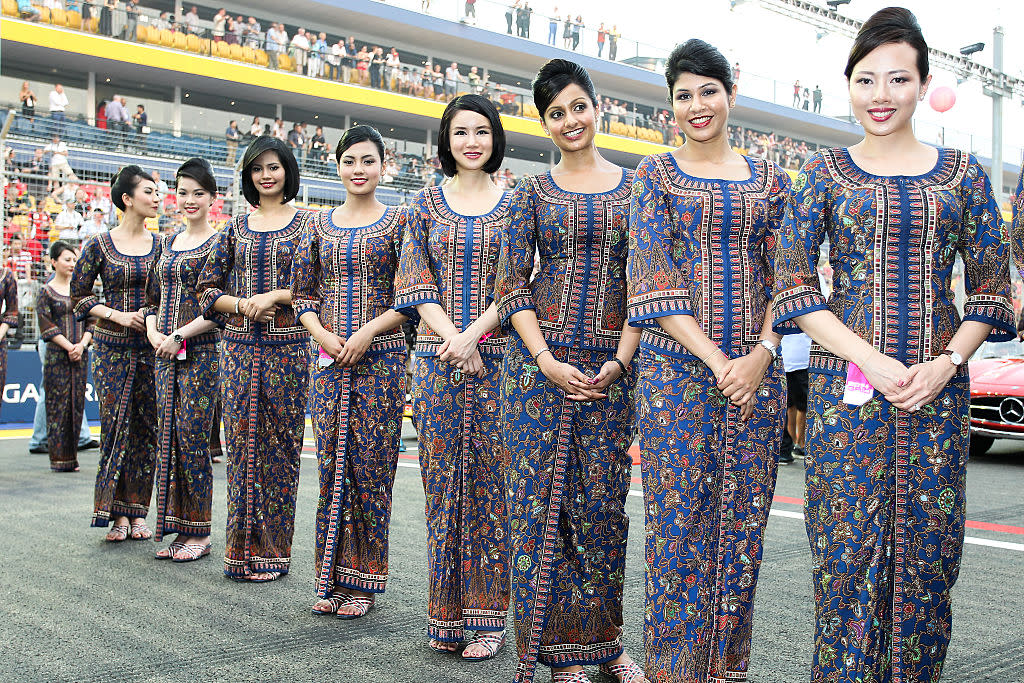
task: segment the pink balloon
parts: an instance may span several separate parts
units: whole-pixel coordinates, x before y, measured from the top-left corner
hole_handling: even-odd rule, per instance
[[[938,112],[945,112],[949,110],[954,106],[956,99],[956,94],[951,88],[944,86],[937,88],[931,92],[929,99],[929,103],[934,110]]]

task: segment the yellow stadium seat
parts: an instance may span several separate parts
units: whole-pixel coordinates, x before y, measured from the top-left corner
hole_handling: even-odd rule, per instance
[[[269,58],[266,52],[260,48],[255,51],[255,63],[260,66],[267,66],[269,63]]]
[[[150,25],[151,26],[147,26],[147,42],[152,44],[159,45],[161,41],[161,31],[155,27]]]
[[[3,0],[2,5],[2,11],[4,15],[15,17],[19,15],[16,0]]]
[[[200,41],[199,37],[193,34],[188,34],[186,40],[186,49],[191,52],[196,52],[197,54],[200,50]]]
[[[242,46],[236,43],[234,43],[229,45],[229,53],[228,57],[233,60],[238,61],[242,61],[243,51]]]
[[[141,24],[137,24],[136,29],[136,38],[138,42],[147,42],[148,34],[148,26]]]
[[[174,34],[174,40],[173,47],[180,50],[184,50],[187,49],[187,35],[179,32]]]
[[[174,33],[170,30],[166,28],[159,31],[159,44],[165,47],[173,47],[174,41]]]
[[[79,11],[75,10],[68,10],[66,13],[66,25],[70,28],[77,29],[81,29],[82,25],[82,17]]]
[[[230,47],[226,42],[222,41],[215,41],[213,44],[214,51],[214,55],[220,57],[224,58],[228,58],[230,54]]]
[[[43,6],[36,6],[36,8],[39,12],[39,19],[41,22],[50,23],[51,19],[50,8]]]
[[[50,19],[53,24],[57,26],[66,26],[66,13],[64,9],[59,7],[50,9]]]
[[[89,21],[89,30],[94,33],[98,31],[99,20],[99,16],[92,16]]]
[[[255,63],[255,52],[253,48],[249,46],[242,47],[242,60],[247,63],[251,64]]]
[[[280,70],[289,71],[294,71],[294,65],[292,60],[290,56],[282,53],[278,58],[278,66]],[[353,72],[355,71],[353,68]]]

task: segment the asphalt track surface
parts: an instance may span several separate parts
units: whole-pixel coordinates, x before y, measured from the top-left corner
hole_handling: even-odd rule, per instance
[[[493,661],[471,664],[426,648],[426,576],[424,504],[414,433],[406,422],[407,446],[397,473],[391,536],[391,574],[387,591],[367,617],[352,622],[310,615],[313,594],[313,521],[317,492],[316,460],[308,439],[301,472],[291,575],[269,584],[239,584],[223,577],[224,464],[215,465],[213,555],[185,565],[153,560],[153,542],[104,543],[104,530],[89,528],[97,450],[83,452],[81,474],[51,474],[45,456],[27,454],[26,438],[0,436],[0,534],[3,556],[0,574],[0,673],[5,681],[90,682],[135,681],[262,681],[470,682],[511,681],[515,663],[514,648],[509,642]],[[968,538],[954,601],[954,630],[943,682],[1024,681],[1024,443],[1001,442],[985,457],[970,461],[968,480]],[[800,461],[781,469],[756,600],[750,680],[762,683],[809,680],[812,622],[809,550],[800,513],[803,478]],[[624,642],[634,658],[642,659],[642,512],[638,466],[627,508],[631,520],[626,583]],[[594,667],[589,672],[593,681],[605,680]],[[536,681],[550,680],[542,666]]]

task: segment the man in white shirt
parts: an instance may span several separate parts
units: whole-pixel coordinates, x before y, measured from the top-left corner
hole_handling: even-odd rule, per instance
[[[54,224],[59,231],[59,239],[66,240],[77,240],[79,236],[78,230],[84,221],[83,217],[75,210],[73,201],[65,204],[60,212],[54,220]]]
[[[298,28],[296,33],[290,43],[292,50],[292,55],[294,59],[296,68],[296,72],[301,74],[305,72],[305,68],[308,58],[310,47],[310,42],[303,28]]]
[[[101,194],[90,200],[90,205],[94,218],[97,211],[99,211],[102,223],[109,225],[115,224],[116,219],[116,215],[113,204],[109,198]]]
[[[444,92],[447,99],[454,98],[457,94],[458,84],[462,77],[456,62],[452,62],[445,72]]]
[[[182,22],[186,28],[186,32],[198,35],[200,33],[198,11],[197,7],[193,6],[188,13],[184,15]]]
[[[49,156],[49,167],[47,191],[50,192],[54,189],[55,184],[62,181],[66,178],[74,179],[75,175],[68,161],[68,152],[66,144],[62,141],[57,133],[53,133],[52,141],[44,147],[44,153]]]
[[[400,90],[399,83],[399,79],[401,67],[401,63],[399,54],[393,46],[387,54],[385,60],[386,70],[384,87],[390,90],[392,81],[394,81],[394,90]]]
[[[69,101],[61,83],[57,83],[49,94],[49,109],[51,118],[53,125],[53,132],[58,135],[63,134],[64,123],[66,111],[69,105]]]
[[[342,61],[346,54],[345,48],[343,40],[339,38],[336,44],[332,45],[329,49],[326,56],[325,78],[335,81],[339,80],[341,73],[341,67]]]
[[[82,222],[78,230],[78,238],[84,242],[88,238],[103,231],[107,230],[107,224],[104,218],[103,209],[97,206],[92,209],[90,219],[86,221]]]

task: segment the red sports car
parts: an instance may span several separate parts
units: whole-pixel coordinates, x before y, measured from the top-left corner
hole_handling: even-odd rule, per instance
[[[972,456],[984,454],[991,446],[995,439],[1009,439],[1024,440],[1024,344],[1019,341],[984,343],[969,363],[971,391],[970,421],[971,433],[970,452]]]

